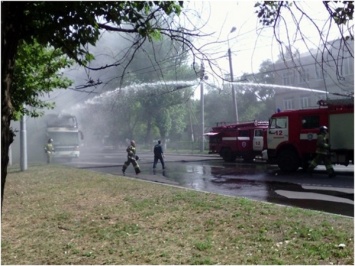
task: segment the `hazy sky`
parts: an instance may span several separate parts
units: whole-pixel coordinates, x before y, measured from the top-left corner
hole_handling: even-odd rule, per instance
[[[268,59],[272,61],[276,61],[280,53],[279,46],[276,42],[273,32],[271,28],[266,28],[262,29],[262,25],[258,21],[254,1],[227,1],[214,0],[210,1],[192,1],[184,3],[184,8],[196,10],[200,18],[189,16],[195,27],[202,28],[203,33],[214,33],[209,37],[193,41],[199,46],[209,43],[211,44],[204,47],[202,51],[214,58],[219,58],[218,63],[223,70],[224,74],[229,74],[229,63],[227,54],[228,48],[228,43],[232,53],[233,69],[235,80],[244,73],[258,72],[259,67],[262,62]],[[321,1],[298,1],[297,3],[315,20],[320,27],[324,26],[325,20],[329,17]],[[306,51],[305,47],[301,45],[300,36],[295,34],[295,23],[289,16],[285,16],[286,22],[280,25],[278,29],[283,40],[286,40],[287,33],[291,41],[302,52]],[[319,44],[319,34],[314,31],[315,27],[311,25],[308,21],[304,19],[301,24],[301,31],[306,34],[312,48],[316,48]],[[89,96],[84,94],[75,96],[75,103]],[[74,78],[79,73],[74,71],[70,78]],[[85,75],[81,75],[80,81],[85,78]],[[233,27],[237,29],[231,33],[230,32]],[[60,95],[68,93],[60,92]],[[68,105],[68,99],[64,103]],[[103,48],[106,52],[107,47]],[[79,84],[85,83],[85,80]],[[211,78],[208,82],[212,82]]]
[[[258,21],[254,1],[215,1],[192,1],[186,6],[201,11],[202,20],[200,24],[207,20],[207,25],[203,28],[206,33],[214,32],[214,34],[209,40],[200,40],[199,43],[208,42],[214,40],[225,41],[223,45],[218,44],[214,47],[210,46],[207,48],[221,56],[226,55],[227,56],[228,44],[227,40],[229,39],[229,45],[231,49],[233,57],[233,71],[235,76],[239,76],[246,72],[257,72],[262,61],[269,59],[275,61],[280,53],[279,46],[276,42],[271,28],[266,28],[262,29],[262,25]],[[296,24],[290,16],[286,16],[286,11],[282,14],[285,18],[285,22],[280,24],[278,28],[281,37],[286,43],[287,37],[301,52],[305,52],[309,48],[317,48],[319,44],[320,39],[315,26],[311,24],[304,16],[300,23],[301,30],[306,36],[309,47],[307,49],[302,43],[300,34],[296,34]],[[321,1],[297,1],[298,5],[309,14],[321,30],[329,16]],[[227,57],[223,60],[219,60],[225,69],[229,69]],[[295,11],[296,19],[300,19],[300,13]],[[233,27],[236,27],[236,31],[229,33]],[[327,32],[327,28],[323,28],[324,32]],[[335,37],[336,36],[333,32],[331,35]]]

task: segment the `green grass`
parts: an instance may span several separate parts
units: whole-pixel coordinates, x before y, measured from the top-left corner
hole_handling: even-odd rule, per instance
[[[65,167],[57,165],[43,166],[31,166],[27,171],[21,172],[14,168],[9,168],[2,213],[2,264],[170,264],[323,264],[354,264],[354,227],[352,218],[345,217],[307,210],[206,193],[121,177]],[[343,248],[339,244],[346,244]]]

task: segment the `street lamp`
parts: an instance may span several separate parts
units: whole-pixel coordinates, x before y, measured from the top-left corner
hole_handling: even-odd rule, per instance
[[[233,82],[234,81],[233,76],[233,70],[232,63],[231,50],[229,44],[229,34],[235,31],[236,29],[236,27],[232,27],[232,28],[227,37],[228,43],[228,52],[229,60],[230,72],[230,76],[232,88],[233,103],[234,107],[234,110],[235,120],[237,124],[239,120],[238,113],[238,109],[237,104],[236,95]]]
[[[201,143],[200,152],[203,153],[204,151],[204,113],[204,93],[203,80],[205,76],[205,70],[204,66],[203,61],[201,61],[200,78],[200,93],[201,111]]]

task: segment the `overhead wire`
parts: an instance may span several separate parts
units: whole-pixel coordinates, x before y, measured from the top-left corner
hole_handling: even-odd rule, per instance
[[[163,59],[163,60],[156,62],[158,64],[153,64],[150,66],[143,67],[138,69],[131,70],[132,73],[133,71],[137,75],[147,74],[156,72],[155,67],[159,66],[159,64],[166,62],[171,61],[172,58],[177,58],[177,56],[171,56],[173,57]],[[217,51],[218,48],[215,48],[208,54],[212,56],[215,55],[219,56],[213,59],[215,60],[221,59],[223,58],[227,58],[225,51]],[[270,48],[273,46],[268,45],[264,45],[256,46],[256,45],[253,47],[240,48],[236,51],[232,53],[236,54],[234,53],[240,53],[251,50],[255,51],[257,49],[270,46]],[[241,34],[233,38],[231,38],[231,40],[235,40],[235,42],[242,42],[246,39],[241,39],[242,36],[247,37],[249,33],[256,31],[253,29],[253,30],[248,31]],[[166,65],[168,66],[160,67],[161,71],[163,71],[172,67],[175,67],[175,65]],[[278,69],[275,71],[279,71],[287,69],[288,68],[283,68],[285,69]],[[123,78],[121,77],[113,77],[112,79]],[[188,52],[188,51],[184,51],[183,54],[189,53]],[[269,73],[273,71],[267,71],[269,72],[265,72],[265,73]],[[82,97],[84,98],[89,96],[89,95]],[[261,72],[257,74],[261,74],[264,72]],[[92,91],[88,93],[93,93],[93,91]],[[258,28],[256,30],[257,31],[260,29]],[[232,46],[234,45],[232,42]],[[300,39],[297,40],[301,40],[301,37]]]
[[[299,66],[295,66],[291,68],[286,66],[283,68],[279,68],[272,70],[255,73],[251,73],[246,75],[246,76],[250,76],[267,74],[280,72],[286,70],[290,70],[295,69]],[[72,102],[74,101],[74,104],[76,104],[84,100],[88,99],[88,95],[82,95],[84,96],[79,98],[81,99],[73,99]],[[154,72],[154,70],[148,70],[150,71],[140,72],[135,73],[140,75]],[[315,66],[315,63],[310,63],[306,64],[303,64],[302,67],[313,66]],[[140,71],[146,70],[151,68],[151,66],[147,67],[146,67],[139,69],[137,70]],[[171,67],[171,65],[162,68],[163,70],[167,69]],[[330,63],[333,60],[329,60]],[[58,95],[55,97],[59,97]],[[68,105],[70,104],[68,101]],[[348,57],[349,59],[351,58],[349,57]],[[343,58],[346,59],[348,58]],[[162,60],[165,61],[167,60]]]

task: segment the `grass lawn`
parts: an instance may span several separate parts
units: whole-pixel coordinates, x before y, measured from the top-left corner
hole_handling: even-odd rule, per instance
[[[271,264],[354,264],[354,229],[353,218],[254,201],[243,198],[236,198],[189,190],[181,188],[84,170],[75,169],[58,165],[30,166],[25,173],[10,167],[6,183],[2,216],[1,265],[16,264],[145,264]]]

